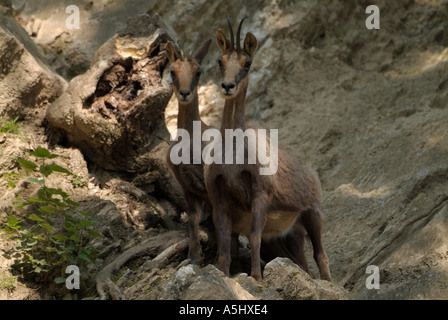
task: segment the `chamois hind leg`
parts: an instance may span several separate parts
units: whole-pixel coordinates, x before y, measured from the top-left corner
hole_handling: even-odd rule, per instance
[[[288,250],[285,246],[285,240],[280,237],[276,237],[278,238],[273,238],[266,240],[267,239],[262,240],[260,252],[261,256],[261,260],[262,259],[267,263],[274,259],[278,257],[286,257],[291,258],[291,255],[292,256]]]
[[[189,248],[188,257],[191,261],[191,263],[196,265],[200,265],[202,261],[202,251],[200,243],[199,234],[199,224],[201,217],[202,205],[202,201],[195,196],[190,194],[185,194],[186,203],[189,227],[190,238],[189,243]]]
[[[313,278],[315,277],[309,268],[306,260],[304,247],[305,245],[306,233],[304,227],[299,219],[295,223],[292,230],[290,232],[283,240],[287,246],[288,250],[291,254],[291,260],[298,265]]]
[[[251,276],[257,280],[257,281],[261,282],[262,278],[261,273],[261,261],[260,257],[261,243],[262,233],[264,229],[266,222],[267,203],[265,194],[260,194],[257,196],[255,196],[252,202],[252,206],[251,213],[252,211],[251,231],[249,237],[249,242],[251,249]]]
[[[329,266],[329,261],[324,249],[322,241],[322,234],[324,218],[319,208],[316,206],[310,210],[303,213],[301,217],[301,220],[309,236],[313,246],[314,258],[317,264],[320,274],[321,279],[329,281],[332,281],[331,278]]]

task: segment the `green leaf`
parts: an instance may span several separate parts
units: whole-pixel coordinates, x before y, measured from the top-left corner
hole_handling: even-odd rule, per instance
[[[55,198],[54,198],[49,198],[47,201],[61,208],[65,208],[69,206],[65,204],[59,199]]]
[[[74,225],[67,221],[64,222],[65,228],[65,229],[74,233],[78,231],[78,230]]]
[[[80,214],[86,217],[94,216],[95,214],[83,212],[81,211],[79,211]]]
[[[54,171],[48,166],[50,165],[42,165],[41,164],[39,172],[40,171],[43,175],[44,174],[45,177],[47,177]]]
[[[80,221],[80,224],[85,227],[88,227],[92,225],[92,222],[89,220],[83,220],[85,221]]]
[[[39,199],[34,198],[30,198],[28,202],[31,203],[45,203],[46,201]]]
[[[57,277],[54,281],[56,282],[54,283],[61,284],[66,282],[66,278],[62,277]]]
[[[36,240],[29,242],[26,244],[30,247],[36,245],[38,241]]]
[[[52,171],[61,173],[65,173],[71,175],[73,175],[73,173],[66,169],[60,166],[55,164],[50,164],[52,165],[48,165],[48,166]]]
[[[51,232],[52,230],[53,232],[53,227],[47,223],[41,223],[43,224],[39,224],[39,226]]]
[[[67,236],[61,235],[56,235],[52,236],[54,239],[62,241],[66,241],[68,238]]]
[[[33,162],[23,159],[19,158],[14,160],[19,163],[21,166],[27,170],[33,170],[37,168],[39,166]]]
[[[43,185],[46,182],[42,179],[32,178],[28,178],[26,181],[30,183],[38,183]]]
[[[39,221],[43,222],[46,220],[44,220],[38,216],[34,214],[32,214],[27,218],[34,221]]]
[[[46,190],[47,194],[52,195],[59,195],[63,197],[64,199],[68,197],[68,194],[61,189],[59,187],[58,189],[52,188],[46,188]]]
[[[43,206],[38,209],[40,212],[44,212],[52,214],[56,214],[56,210],[53,207],[49,206]]]
[[[71,241],[72,240],[80,243],[82,241],[75,235],[71,235],[73,236],[70,236]]]
[[[87,229],[88,234],[93,237],[100,238],[104,237],[103,235],[91,229]]]
[[[86,254],[81,252],[78,256],[78,257],[87,262],[91,262],[91,260]]]
[[[46,193],[45,188],[42,188],[38,190],[37,194],[39,199],[42,200],[47,201],[48,199],[48,197]]]
[[[10,215],[9,217],[8,224],[9,227],[13,227],[17,225],[20,221],[16,218],[14,216]]]
[[[58,157],[58,155],[52,154],[46,149],[41,147],[39,147],[35,150],[30,152],[28,152],[32,155],[39,158],[45,158],[52,159]]]
[[[77,202],[70,200],[72,199],[67,198],[66,200],[65,198],[65,202],[69,205],[76,207],[80,206],[81,205]]]

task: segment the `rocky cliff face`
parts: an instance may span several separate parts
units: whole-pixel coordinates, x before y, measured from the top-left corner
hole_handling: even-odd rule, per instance
[[[193,51],[220,28],[228,32],[225,18],[229,16],[234,24],[247,15],[242,32],[253,31],[259,43],[250,75],[246,117],[249,122],[261,127],[279,129],[280,145],[318,171],[323,186],[324,212],[326,217],[324,240],[337,293],[347,289],[350,299],[444,299],[448,297],[448,223],[447,216],[448,194],[448,68],[448,8],[444,1],[377,1],[381,14],[381,30],[369,30],[365,27],[367,0],[349,4],[344,1],[246,1],[242,4],[234,1],[125,1],[80,1],[81,30],[69,30],[64,27],[67,14],[60,0],[11,0],[14,17],[26,31],[10,34],[12,18],[3,18],[0,43],[3,75],[0,82],[2,101],[15,101],[0,107],[0,115],[29,114],[29,107],[40,115],[65,90],[65,82],[78,75],[87,74],[95,67],[95,53],[108,40],[125,28],[127,20],[143,13],[153,16],[157,13],[185,53]],[[211,266],[201,269],[181,263],[186,254],[182,246],[164,262],[150,262],[171,245],[182,242],[186,236],[185,224],[179,216],[183,206],[164,193],[156,175],[118,175],[91,165],[92,182],[82,190],[81,196],[95,195],[95,201],[83,203],[105,217],[103,229],[115,235],[98,244],[104,249],[103,268],[131,248],[140,244],[142,249],[134,254],[134,271],[118,266],[115,286],[129,298],[200,298],[204,295],[193,285],[199,281],[206,288],[226,286],[222,294],[227,298],[263,297],[262,292],[271,292],[270,298],[340,298],[346,294],[322,293],[329,286],[316,280],[297,278],[289,279],[289,283],[298,283],[285,291],[269,271],[262,290],[254,289],[244,275],[232,280],[225,279]],[[219,125],[223,102],[218,93],[217,47],[213,45],[204,61],[199,94],[201,113],[206,123]],[[33,81],[21,84],[25,88],[15,95],[16,87],[8,78],[20,77],[20,64],[39,70],[39,90],[34,90]],[[11,169],[6,155],[18,155],[26,149],[16,136],[7,139],[0,166],[3,176]],[[165,120],[168,130],[172,132],[176,125],[177,102],[172,98],[165,109]],[[368,289],[366,269],[371,265],[378,266],[380,289]],[[213,263],[214,247],[210,230],[205,225],[204,243],[207,263]],[[47,143],[43,129],[32,125],[33,117],[27,116],[30,131],[37,132],[37,143]],[[176,233],[166,239],[164,244],[144,241],[167,231]],[[114,217],[112,226],[107,227],[107,217]],[[312,262],[312,251],[307,247],[308,261]],[[287,264],[277,262],[277,266],[289,270]],[[147,283],[155,284],[151,292]],[[26,56],[31,62],[21,62]]]

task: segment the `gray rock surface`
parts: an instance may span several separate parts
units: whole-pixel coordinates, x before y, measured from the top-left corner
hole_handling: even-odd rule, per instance
[[[53,72],[44,62],[43,56],[40,50],[28,36],[21,26],[11,17],[3,14],[2,14],[0,16],[0,117],[13,118],[19,116],[22,120],[28,117],[37,115],[39,109],[44,109],[58,97],[62,94],[67,85],[64,79]]]
[[[190,264],[179,267],[176,272],[172,273],[171,277],[155,287],[150,288],[146,298],[154,298],[165,300],[175,299],[188,300],[277,300],[285,299],[292,300],[317,300],[321,299],[336,300],[348,299],[348,293],[341,287],[336,284],[321,280],[314,280],[290,260],[286,258],[277,258],[266,265],[263,282],[259,283],[253,278],[243,273],[233,277],[227,277],[213,265],[208,265],[202,268]]]

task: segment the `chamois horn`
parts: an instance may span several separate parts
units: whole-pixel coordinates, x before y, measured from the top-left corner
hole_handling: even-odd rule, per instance
[[[227,19],[230,31],[230,48],[233,49],[234,47],[234,35],[233,30],[229,17],[227,17]]]
[[[243,18],[240,23],[237,31],[237,36],[236,40],[237,46],[237,52],[240,52],[241,51],[240,42],[240,34],[242,25],[244,21],[247,17],[247,16]]]

